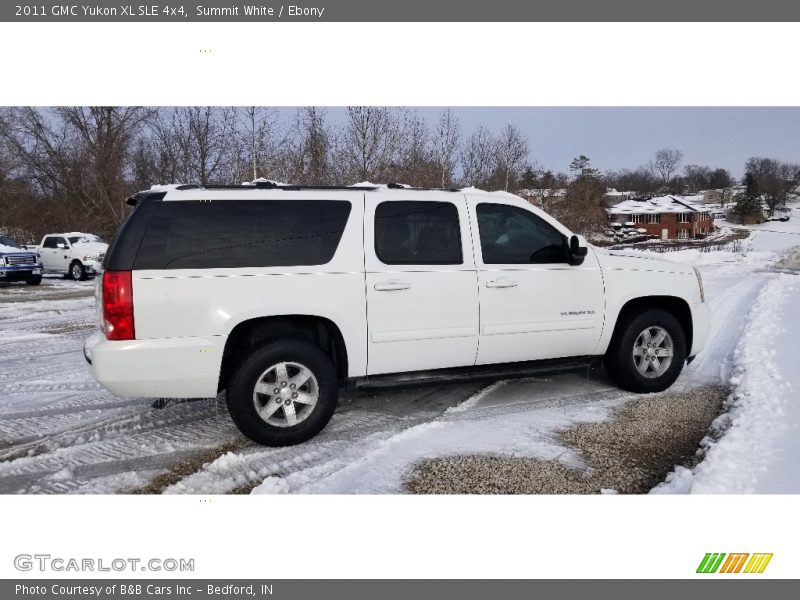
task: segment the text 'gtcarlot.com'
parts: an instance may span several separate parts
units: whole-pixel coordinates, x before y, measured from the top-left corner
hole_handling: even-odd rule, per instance
[[[131,571],[136,572],[147,571],[192,572],[196,569],[194,559],[156,558],[145,559],[139,558],[114,558],[110,559],[98,558],[73,558],[54,557],[49,554],[21,554],[14,557],[14,566],[18,571],[87,572],[120,572]]]

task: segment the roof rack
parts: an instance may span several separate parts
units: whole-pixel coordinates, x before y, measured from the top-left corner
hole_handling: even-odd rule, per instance
[[[398,183],[389,183],[384,186],[380,185],[308,185],[280,184],[270,181],[256,181],[251,183],[233,184],[187,184],[176,186],[174,189],[183,191],[197,189],[219,190],[232,189],[274,189],[290,191],[308,190],[329,191],[341,190],[352,191],[375,191],[385,187],[389,189],[401,189],[415,191],[434,191],[457,192],[462,191],[462,188],[447,188],[413,187]]]
[[[370,191],[378,189],[378,186],[332,186],[310,185],[282,185],[269,181],[258,181],[253,183],[233,184],[207,184],[205,185],[193,184],[180,185],[174,189],[179,190],[205,189],[212,190],[239,189],[276,189],[289,191],[306,190],[365,190]]]
[[[244,189],[274,189],[288,191],[300,191],[304,190],[319,191],[376,191],[382,188],[393,189],[400,189],[412,191],[430,191],[461,192],[463,188],[439,188],[413,187],[397,183],[391,183],[384,185],[362,185],[340,186],[308,185],[296,185],[280,184],[270,181],[256,181],[251,183],[235,184],[188,184],[164,186],[156,186],[152,189],[138,192],[133,194],[126,199],[126,205],[135,206],[144,200],[155,198],[164,198],[169,188],[180,191],[205,189],[209,190]]]

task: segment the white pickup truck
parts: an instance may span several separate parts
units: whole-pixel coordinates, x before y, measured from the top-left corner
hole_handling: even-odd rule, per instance
[[[84,352],[99,383],[118,395],[163,398],[211,397],[224,389],[233,420],[248,437],[267,446],[304,442],[323,428],[336,408],[340,384],[392,385],[465,377],[490,379],[603,364],[610,378],[622,388],[636,392],[663,391],[675,381],[685,363],[702,349],[709,332],[709,315],[700,276],[690,265],[593,248],[545,213],[513,194],[462,190],[405,189],[398,186],[326,188],[266,184],[221,187],[182,186],[139,193],[128,199],[136,208],[122,226],[108,252],[98,289],[99,329],[86,343]]]
[[[96,235],[77,232],[44,235],[40,246],[29,246],[28,249],[36,251],[40,254],[45,273],[58,273],[77,280],[83,280],[98,273],[108,245]]]

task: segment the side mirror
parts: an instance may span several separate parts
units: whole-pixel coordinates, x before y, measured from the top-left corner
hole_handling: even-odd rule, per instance
[[[582,264],[588,252],[585,240],[580,236],[573,234],[569,240],[568,257],[568,263],[573,266],[577,266]]]
[[[67,247],[68,246],[64,243],[57,243],[57,248],[62,249],[66,249]]]

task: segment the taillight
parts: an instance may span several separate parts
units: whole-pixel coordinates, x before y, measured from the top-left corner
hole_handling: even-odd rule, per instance
[[[132,275],[130,271],[105,271],[102,275],[102,295],[103,329],[107,340],[130,340],[135,339],[132,286]]]

